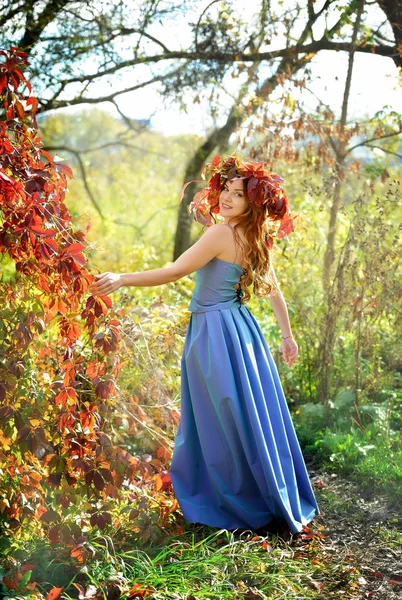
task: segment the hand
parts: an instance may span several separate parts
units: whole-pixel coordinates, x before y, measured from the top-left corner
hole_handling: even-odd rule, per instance
[[[106,272],[95,276],[98,280],[89,285],[89,289],[92,295],[106,296],[120,288],[123,284],[122,283],[122,279],[120,274],[110,272]]]
[[[296,342],[293,337],[291,337],[286,339],[282,339],[282,347],[281,347],[283,354],[284,359],[287,364],[288,368],[290,368],[296,358],[298,354],[298,346]]]

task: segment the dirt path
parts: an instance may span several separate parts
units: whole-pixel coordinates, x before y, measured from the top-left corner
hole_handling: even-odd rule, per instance
[[[391,508],[386,498],[368,492],[364,493],[359,486],[338,475],[328,473],[309,465],[308,468],[321,512],[314,520],[311,529],[325,536],[317,542],[322,546],[322,553],[333,561],[336,556],[341,564],[347,564],[359,571],[355,600],[370,598],[374,600],[390,600],[402,598],[402,509]],[[351,598],[339,589],[339,598]],[[323,599],[326,597],[323,589]]]

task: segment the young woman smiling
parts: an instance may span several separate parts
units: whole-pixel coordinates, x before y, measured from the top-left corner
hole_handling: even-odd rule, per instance
[[[235,154],[223,159],[219,155],[204,167],[202,174],[210,173],[209,185],[196,194],[190,206],[194,219],[208,227],[200,239],[169,266],[136,273],[103,273],[89,289],[93,294],[106,295],[123,286],[154,286],[177,280],[196,271],[195,289],[188,308],[191,313],[181,361],[181,414],[170,471],[174,491],[186,520],[226,529],[251,529],[260,533],[277,521],[285,523],[291,533],[296,534],[320,512],[310,481],[274,360],[258,323],[247,306],[251,284],[255,295],[269,298],[282,334],[282,354],[289,368],[298,355],[298,347],[292,335],[286,303],[274,272],[271,256],[275,223],[279,223],[277,238],[291,233],[293,225],[280,177],[267,171],[261,163],[245,162]],[[215,222],[215,215],[219,215],[221,222]]]

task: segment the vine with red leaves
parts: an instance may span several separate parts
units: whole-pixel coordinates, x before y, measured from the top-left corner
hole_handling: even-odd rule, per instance
[[[111,521],[110,512],[98,509],[99,503],[118,498],[123,480],[135,483],[153,481],[156,490],[166,490],[171,481],[166,474],[156,476],[153,466],[114,445],[108,429],[108,415],[118,391],[116,380],[121,366],[119,359],[120,321],[113,316],[111,298],[85,294],[94,278],[87,269],[85,232],[74,228],[70,214],[64,202],[68,178],[74,177],[71,169],[43,149],[36,119],[37,102],[23,70],[29,65],[26,54],[13,46],[8,52],[0,51],[0,255],[15,264],[15,278],[1,280],[0,335],[1,344],[0,381],[0,525],[6,537],[19,536],[25,523],[33,519],[42,525],[51,543],[62,543],[73,548],[83,541],[82,528],[89,521],[69,517],[69,510],[85,498],[91,504],[90,524],[102,528]]]

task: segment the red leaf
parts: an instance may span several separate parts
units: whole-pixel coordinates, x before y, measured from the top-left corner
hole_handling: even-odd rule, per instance
[[[64,588],[64,586],[60,587],[55,587],[50,590],[47,597],[47,600],[57,600],[61,593]]]
[[[75,178],[74,177],[73,173],[70,167],[64,164],[60,164],[60,163],[55,165],[57,169],[62,171],[63,172],[71,178]]]
[[[33,97],[29,97],[26,102],[27,106],[32,106],[32,112],[34,113],[36,112],[38,107],[38,103],[36,98],[32,96]],[[29,83],[30,82],[26,82],[29,87],[31,87]]]
[[[27,426],[25,426],[19,430],[17,436],[17,440],[22,440],[26,438],[31,431],[31,428]]]
[[[74,243],[70,245],[65,247],[64,250],[65,254],[72,255],[78,253],[79,253],[83,250],[85,250],[85,246],[83,244],[79,243]]]
[[[100,467],[99,471],[104,479],[109,482],[112,483],[113,483],[113,477],[111,472],[109,469],[101,468]]]
[[[4,89],[8,86],[8,78],[6,74],[0,74],[0,95]]]
[[[87,485],[90,485],[92,482],[94,474],[94,471],[92,470],[90,471],[88,471],[85,475],[85,480]]]
[[[112,299],[108,296],[101,296],[102,300],[110,310],[111,306],[112,308]]]
[[[25,111],[21,103],[17,100],[15,100],[15,103],[14,103],[17,114],[20,120],[24,120],[25,118]]]
[[[19,69],[15,67],[13,69],[13,75],[15,75],[16,79],[18,79],[20,81],[26,80],[23,74],[20,69]]]
[[[280,226],[278,230],[277,235],[278,238],[282,238],[288,235],[293,231],[294,231],[293,219],[288,214],[284,214],[286,215],[282,218]]]
[[[158,491],[162,488],[163,484],[163,482],[161,476],[158,474],[156,474],[154,478],[155,486],[155,490]]]
[[[81,564],[85,563],[88,556],[88,552],[86,548],[81,544],[71,550],[70,552],[70,556],[75,559]],[[73,584],[76,585],[78,584]]]
[[[172,410],[171,413],[173,419],[177,427],[179,425],[180,419],[180,415],[176,410]]]
[[[33,225],[29,228],[39,235],[41,235],[45,237],[52,237],[58,232],[54,229],[45,229],[39,226]]]
[[[105,486],[105,482],[102,476],[101,476],[99,472],[95,471],[94,473],[93,480],[95,487],[100,491],[102,491]]]
[[[14,411],[13,407],[9,405],[5,406],[0,409],[0,422],[4,422],[9,420],[13,415]]]
[[[318,481],[314,483],[313,484],[313,485],[320,489],[327,486],[326,485],[323,481]]]
[[[86,259],[84,255],[82,254],[73,254],[72,257],[75,262],[81,266],[85,265],[86,261]]]
[[[154,588],[147,587],[145,589],[142,584],[138,583],[134,585],[125,593],[129,594],[127,596],[128,599],[135,598],[147,598],[153,592]]]
[[[52,510],[48,510],[48,511],[42,514],[39,520],[48,523],[56,521],[60,521],[60,517],[58,513],[56,511]]]
[[[36,565],[32,563],[28,563],[30,564],[25,564],[21,567],[20,572],[21,573],[23,574],[28,571],[34,569]]]
[[[6,108],[6,119],[9,120],[13,120],[15,116],[15,111],[13,106],[11,106]]]
[[[53,240],[50,239],[46,241],[41,245],[45,245],[48,250],[50,250],[50,253],[54,255],[57,254],[58,250],[58,246],[56,242]]]
[[[47,151],[42,148],[40,148],[40,152],[46,157],[50,164],[54,165],[54,160],[50,153],[47,152]]]
[[[60,525],[56,525],[50,529],[48,537],[49,537],[49,541],[52,543],[58,543],[60,540]]]
[[[38,287],[41,289],[50,293],[51,291],[47,283],[46,277],[44,275],[40,275],[39,278],[38,283]]]

